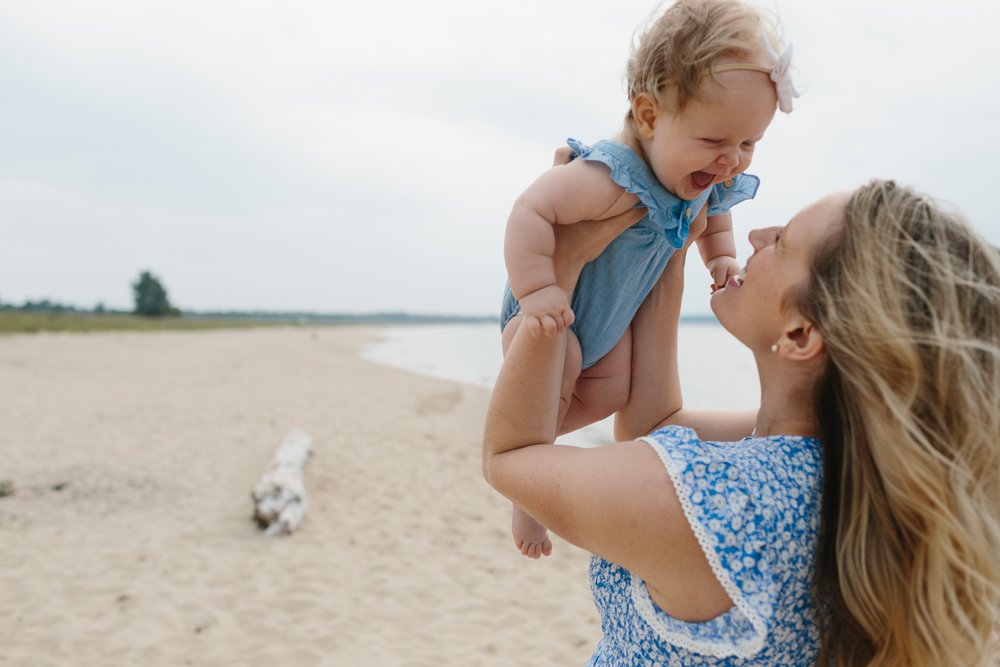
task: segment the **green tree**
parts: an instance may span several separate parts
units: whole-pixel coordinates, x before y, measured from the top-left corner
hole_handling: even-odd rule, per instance
[[[135,305],[134,312],[139,315],[157,317],[177,314],[177,310],[171,307],[166,290],[157,278],[148,271],[143,271],[136,282],[132,284]]]

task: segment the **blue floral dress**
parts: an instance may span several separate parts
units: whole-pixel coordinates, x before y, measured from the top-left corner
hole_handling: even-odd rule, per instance
[[[659,609],[650,597],[644,582],[619,566],[594,556],[590,566],[591,589],[602,620],[603,635],[588,665],[595,666],[777,666],[802,667],[815,664],[819,641],[817,619],[810,594],[818,529],[822,480],[821,442],[811,438],[792,436],[751,437],[739,442],[702,442],[691,429],[669,426],[643,438],[658,454],[675,488],[686,517],[717,579],[735,604],[730,610],[707,622],[693,623],[677,620]]]
[[[571,139],[567,142],[574,152],[574,157],[607,165],[614,182],[639,198],[639,206],[647,208],[647,216],[620,234],[596,259],[585,266],[581,273],[571,303],[576,319],[572,327],[580,342],[583,355],[583,368],[589,368],[609,352],[624,334],[642,302],[660,276],[672,254],[683,246],[688,236],[690,223],[705,206],[709,217],[726,212],[733,206],[754,197],[759,185],[757,176],[742,174],[707,189],[695,200],[683,200],[664,188],[644,160],[629,147],[610,140],[600,141],[591,148]],[[520,308],[508,283],[504,292],[500,321],[502,330]]]

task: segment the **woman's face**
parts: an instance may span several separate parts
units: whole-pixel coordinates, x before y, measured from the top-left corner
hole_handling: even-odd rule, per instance
[[[838,193],[824,198],[802,210],[786,226],[756,229],[750,232],[749,239],[754,251],[748,260],[742,275],[729,281],[726,287],[715,292],[711,298],[712,310],[726,329],[754,351],[765,351],[780,338],[788,321],[789,311],[784,300],[791,290],[807,282],[814,249],[842,224],[843,212],[850,193]]]

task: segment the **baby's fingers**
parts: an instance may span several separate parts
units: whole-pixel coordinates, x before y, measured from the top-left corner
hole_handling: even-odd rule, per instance
[[[526,326],[530,335],[534,338],[538,338],[542,334],[543,326],[540,320],[537,316],[525,316],[523,326]]]
[[[549,315],[545,315],[541,317],[541,325],[546,336],[551,338],[555,336],[560,332],[562,328],[556,320],[556,319]]]

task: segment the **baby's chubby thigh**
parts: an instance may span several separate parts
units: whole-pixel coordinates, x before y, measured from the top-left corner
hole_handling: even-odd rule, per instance
[[[573,398],[571,408],[562,425],[561,432],[569,432],[607,418],[624,407],[628,402],[631,384],[632,340],[630,326],[612,349],[592,366],[580,372],[573,388]]]

